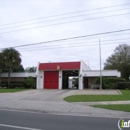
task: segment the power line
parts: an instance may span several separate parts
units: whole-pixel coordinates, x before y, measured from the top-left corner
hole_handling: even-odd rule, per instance
[[[42,47],[33,48],[35,47],[31,48],[18,48],[21,50],[31,50],[36,49],[34,50],[38,49],[41,49],[42,51],[42,48],[45,49],[43,48],[47,48],[47,49],[51,46],[44,46]],[[106,43],[101,45],[114,44],[116,43],[117,45],[117,43],[120,44],[125,44],[127,42],[116,42],[112,43]],[[71,45],[67,46],[69,45],[58,45],[53,47],[69,47],[73,45]],[[74,45],[78,45],[80,47],[81,46],[85,46],[83,45],[88,46],[84,43],[78,43]],[[130,41],[129,42],[130,44]],[[97,42],[96,41],[96,43],[97,43]],[[73,42],[73,44],[74,44],[74,43]],[[92,45],[93,45],[93,44],[92,43]]]
[[[130,14],[130,13],[124,13],[126,14],[121,14],[115,15],[105,16],[93,18],[80,20],[73,21],[61,23],[52,24],[43,26],[34,27],[23,29],[10,31],[5,32],[1,32],[0,34],[3,34],[13,32],[23,31],[32,29],[37,28],[41,28],[49,26],[60,25],[70,23],[82,21],[91,20],[104,18],[109,17],[113,17],[117,16]]]
[[[32,50],[19,50],[22,51],[30,51],[43,50],[53,49],[66,48],[77,47],[90,46],[98,46],[100,44],[90,44],[86,45],[79,45],[81,46],[77,45],[79,46],[74,46],[74,45],[62,47],[63,46],[55,47],[45,48],[35,49],[35,48]],[[110,43],[106,44],[101,44],[104,45],[116,44],[120,44],[118,43]]]
[[[88,15],[98,14],[110,12],[114,12],[124,10],[130,9],[130,8],[128,8],[124,9],[112,10],[109,11],[99,12],[88,14],[79,15],[75,16],[72,16],[61,18],[49,20],[41,21],[35,23],[31,23],[20,25],[7,27],[1,28],[0,29],[1,30],[12,28],[14,28],[24,26],[36,24],[40,23],[49,22],[60,20],[67,19],[75,18],[80,17],[84,17]]]
[[[78,44],[78,45],[81,45],[81,44],[86,44],[86,43],[97,43],[98,41],[89,41],[89,42],[77,42],[75,43],[74,41],[73,43],[65,43],[65,44],[55,45],[55,48],[56,46],[65,46],[66,45],[68,46],[68,44],[71,45],[71,44]],[[127,38],[127,39],[102,40],[102,43],[106,43],[106,42],[114,42],[114,41],[119,41],[118,43],[122,43],[122,42],[130,42],[130,41],[120,41],[120,40],[127,40],[127,39],[130,39],[130,38]],[[49,47],[52,46],[52,44],[51,45],[50,44],[47,46],[44,45],[44,46],[33,47],[31,48],[32,50],[33,48],[37,49],[38,48],[44,47],[45,48],[45,47]],[[30,48],[28,48],[29,46],[26,47],[23,47],[19,49],[30,49]],[[54,45],[54,44],[53,44]]]
[[[72,37],[61,39],[54,40],[42,42],[34,43],[30,44],[26,44],[17,46],[12,46],[12,48],[21,47],[28,46],[41,44],[46,43],[56,42],[69,40],[83,38],[95,36],[104,35],[115,33],[123,32],[130,31],[129,27],[128,29],[125,29],[113,31],[108,32],[98,33],[86,35],[80,36]],[[7,48],[11,48],[9,47],[5,47]],[[1,49],[5,49],[5,48],[1,48]]]
[[[36,47],[38,48],[35,47],[31,48],[20,48],[21,51],[22,49],[25,50],[30,50],[34,49],[37,50],[35,49],[39,50],[39,49],[40,48],[40,50],[44,49],[49,49],[50,46],[42,46],[43,48],[40,47]],[[89,44],[91,45],[88,44],[86,45],[86,43],[72,43],[75,44],[80,45],[76,47],[85,46],[87,46],[87,45],[92,46],[90,45],[94,46],[92,45],[97,45],[99,44]],[[65,48],[63,47],[71,47],[71,46],[75,47],[72,45],[62,44],[64,45],[58,45],[53,47],[55,48],[60,47]],[[109,43],[101,44],[103,45],[114,44],[118,44],[116,43],[120,44],[123,44],[127,42],[130,42],[130,41],[124,41],[126,42],[122,41],[124,42],[119,42]],[[97,40],[96,43],[98,42]],[[52,46],[51,48],[53,48]],[[94,43],[94,42],[93,41],[93,43]],[[66,45],[67,45],[68,46],[66,46]]]
[[[79,11],[72,12],[59,14],[55,15],[48,16],[36,18],[35,19],[25,20],[16,22],[5,24],[1,24],[0,26],[4,26],[13,24],[20,23],[24,22],[31,21],[39,19],[47,18],[59,16],[71,14],[83,12],[88,11],[97,10],[110,8],[114,7],[123,6],[129,5],[130,3],[125,3],[127,4],[123,4],[111,6],[104,7],[91,9]]]

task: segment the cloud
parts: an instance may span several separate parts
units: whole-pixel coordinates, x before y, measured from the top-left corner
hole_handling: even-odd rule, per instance
[[[78,20],[84,20],[79,22],[74,22],[66,24],[59,24],[59,25],[43,27],[27,30],[12,32],[10,33],[0,34],[0,48],[21,45],[41,42],[48,41],[70,37],[93,34],[97,33],[104,32],[129,28],[129,19],[128,15],[124,15],[116,17],[109,17],[98,19],[89,20],[85,20],[86,19],[94,18],[109,15],[114,15],[122,13],[129,13],[129,10],[123,11],[118,12],[114,11],[110,13],[106,13],[102,14],[102,13],[95,15],[88,15],[80,17],[72,18],[67,20],[63,19],[55,21],[49,22],[38,23],[38,22],[47,20],[61,18],[71,16],[75,16],[76,14],[57,16],[50,18],[36,19],[36,20],[5,26],[0,26],[0,28],[20,25],[25,24],[29,24],[29,25],[19,27],[15,28],[10,28],[5,30],[1,30],[0,32],[11,31],[19,29],[23,29],[49,25],[59,23],[61,23]],[[17,48],[20,52],[22,56],[22,63],[24,67],[32,66],[36,66],[38,61],[42,62],[57,61],[72,61],[83,60],[87,63],[89,62],[90,67],[93,69],[99,69],[99,46],[91,44],[98,44],[99,39],[101,40],[102,58],[102,68],[106,58],[112,54],[115,48],[120,43],[113,44],[109,44],[113,42],[104,42],[104,40],[109,40],[122,38],[126,39],[129,35],[122,33],[118,33],[118,35],[116,34],[97,36],[71,40],[34,46],[24,47],[23,49]],[[127,1],[117,0],[108,0],[110,1],[98,0],[85,1],[77,0],[65,0],[67,1],[61,0],[30,0],[12,1],[7,0],[3,1],[0,1],[0,7],[1,9],[0,16],[1,25],[15,22],[44,17],[66,13],[78,11],[104,7],[108,6],[112,6],[127,3]],[[105,9],[86,12],[78,13],[78,15],[85,14],[100,12],[111,10],[122,9],[118,7],[111,9]],[[51,47],[56,49],[46,49],[45,45]],[[129,5],[121,7],[125,9],[129,7]],[[109,45],[103,45],[107,43]],[[73,46],[79,46],[77,47],[71,47]],[[64,48],[58,48],[62,46]],[[32,23],[36,23],[38,24],[31,24]]]

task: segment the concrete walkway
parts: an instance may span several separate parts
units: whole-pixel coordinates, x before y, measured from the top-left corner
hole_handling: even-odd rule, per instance
[[[74,104],[78,104],[86,106],[97,105],[104,105],[117,104],[130,104],[130,100],[126,100],[124,101],[107,101],[93,102],[78,102]]]
[[[97,104],[97,102],[90,102],[89,104],[87,101],[86,103],[68,103],[68,102],[63,101],[63,98],[69,95],[75,95],[75,94],[120,94],[120,92],[116,90],[113,90],[114,91],[94,90],[93,92],[92,90],[84,90],[84,91],[81,91],[81,90],[28,90],[28,91],[17,92],[17,93],[2,93],[0,94],[0,109],[18,109],[18,110],[27,110],[27,111],[38,111],[38,112],[45,112],[46,113],[66,114],[66,115],[82,115],[82,116],[105,116],[106,117],[130,117],[130,113],[127,112],[115,111],[114,110],[100,109],[100,108],[94,108],[89,106],[89,105]],[[130,103],[130,101],[121,101],[121,102],[118,102],[118,103],[122,103],[122,104],[124,103],[127,104],[127,103]],[[100,104],[105,104],[105,103],[108,103],[108,102],[98,102]],[[117,103],[117,102],[109,102],[110,103]]]

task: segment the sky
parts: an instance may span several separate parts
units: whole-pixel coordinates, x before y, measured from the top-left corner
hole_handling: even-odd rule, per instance
[[[129,44],[129,31],[127,31],[116,33],[112,33],[104,35],[98,35],[90,36],[88,35],[115,31],[129,29],[130,27],[129,20],[130,22],[130,2],[127,0],[0,0],[0,51],[4,48],[13,47],[21,53],[22,64],[24,68],[33,66],[37,66],[37,62],[55,62],[78,61],[82,60],[93,70],[100,70],[99,40],[100,38],[101,50],[101,60],[102,70],[107,58],[113,54],[116,47],[121,44]],[[22,45],[28,45],[30,46],[16,47]],[[54,41],[60,39],[65,39],[67,40]],[[86,36],[79,38],[73,38],[75,37],[79,37],[81,36]],[[29,44],[37,43],[34,45],[29,45]],[[73,39],[66,39],[71,38]],[[47,42],[52,41],[54,42]]]

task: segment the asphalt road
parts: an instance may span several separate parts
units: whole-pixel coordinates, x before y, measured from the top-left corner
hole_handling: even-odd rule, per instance
[[[0,130],[119,130],[117,126],[117,123],[119,119],[115,118],[96,117],[75,116],[59,115],[47,114],[43,113],[39,113],[16,111],[4,110],[0,110]]]

